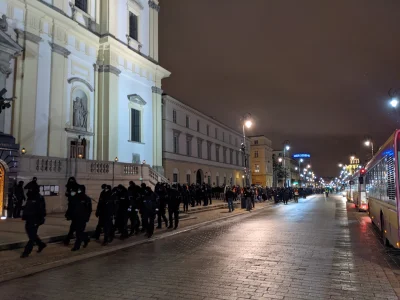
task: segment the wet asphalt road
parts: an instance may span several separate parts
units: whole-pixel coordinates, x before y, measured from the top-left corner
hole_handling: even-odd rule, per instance
[[[0,285],[0,299],[52,300],[65,299],[174,299],[373,299],[398,299],[394,291],[397,281],[392,271],[397,269],[397,252],[385,250],[367,216],[359,213],[350,207],[346,208],[346,202],[339,196],[333,197],[313,196],[297,204],[283,205],[223,221],[171,237],[154,241],[106,256],[97,258],[5,283]]]

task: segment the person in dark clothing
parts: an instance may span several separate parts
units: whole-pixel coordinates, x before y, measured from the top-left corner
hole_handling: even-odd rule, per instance
[[[209,203],[211,206],[212,202],[212,190],[210,185],[207,185],[206,189]]]
[[[127,223],[129,215],[128,214],[128,210],[130,205],[129,201],[128,190],[122,185],[118,185],[117,190],[118,207],[117,211],[116,220],[116,227],[117,227],[120,234],[120,238],[125,240],[128,236],[128,234]]]
[[[38,189],[39,191],[39,187],[37,181],[37,177],[33,177],[32,181],[28,182],[29,183],[25,185],[24,189],[29,190]]]
[[[168,197],[169,195],[168,202],[169,223],[169,224],[168,228],[173,228],[173,220],[174,222],[174,229],[177,229],[179,222],[179,209],[181,198],[178,190],[176,185],[173,185],[171,189],[168,192]]]
[[[92,205],[91,200],[86,194],[86,190],[84,185],[80,185],[77,189],[76,193],[77,199],[76,197],[76,202],[73,209],[72,218],[72,222],[74,223],[74,227],[76,231],[76,237],[75,244],[71,251],[75,251],[79,250],[82,243],[84,243],[83,247],[86,248],[90,240],[88,235],[85,231],[87,222],[89,221],[92,210]]]
[[[203,199],[203,196],[201,186],[197,185],[199,186],[196,186],[195,194],[196,196],[196,206],[201,205],[201,199]]]
[[[142,214],[143,227],[146,231],[146,235],[149,239],[153,234],[154,230],[154,224],[155,214],[157,210],[156,196],[155,195],[152,191],[150,187],[146,187],[145,189],[145,193],[143,197]]]
[[[70,228],[68,233],[65,239],[64,240],[64,245],[69,245],[70,241],[73,237],[73,235],[76,230],[74,226],[75,225],[72,221],[72,215],[76,204],[77,198],[76,196],[79,185],[74,177],[70,177],[67,182],[65,195],[67,198],[67,210],[65,214],[65,218],[68,220],[71,220]]]
[[[203,184],[202,189],[203,205],[204,206],[208,206],[208,199],[207,190],[205,184]]]
[[[113,240],[113,224],[112,224],[114,209],[114,203],[111,198],[111,186],[103,184],[102,186],[103,190],[100,195],[99,200],[96,211],[96,217],[98,217],[98,225],[97,225],[94,237],[98,240],[100,236],[101,230],[103,227],[104,235],[104,241],[102,245],[106,245]]]
[[[140,230],[140,222],[139,213],[141,202],[141,198],[140,187],[136,185],[133,181],[130,181],[129,184],[128,191],[128,195],[129,203],[128,212],[130,223],[131,230],[129,235],[138,234]]]
[[[288,202],[290,197],[290,192],[288,188],[286,188],[283,193],[283,201],[285,205],[289,203]]]
[[[36,242],[38,248],[37,252],[40,253],[47,246],[44,242],[43,243],[37,234],[40,225],[44,224],[46,215],[46,207],[44,198],[40,195],[38,187],[32,185],[29,189],[27,195],[27,200],[26,204],[24,208],[22,219],[25,220],[25,229],[28,236],[29,240],[20,258],[25,258],[29,256],[32,251],[33,247]]]
[[[14,194],[14,201],[13,218],[20,218],[21,216],[21,210],[23,203],[26,199],[23,187],[24,183],[23,181],[19,181],[17,186],[15,187]]]
[[[226,194],[225,197],[228,203],[229,212],[233,212],[234,211],[233,202],[234,194],[232,190],[230,189],[232,188],[227,188]]]
[[[183,209],[184,212],[188,212],[188,210],[190,199],[190,192],[187,186],[185,185],[183,185],[181,195],[182,195]]]
[[[161,229],[162,227],[162,221],[164,221],[166,227],[168,227],[168,221],[166,216],[167,192],[165,186],[162,185],[158,183],[155,188],[155,191],[157,203],[157,216],[158,224],[157,229]]]

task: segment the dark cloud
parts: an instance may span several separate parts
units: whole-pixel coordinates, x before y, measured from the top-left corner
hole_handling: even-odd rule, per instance
[[[393,0],[338,0],[332,1],[310,0],[299,1],[253,0],[165,0],[161,2],[160,23],[160,60],[162,65],[172,72],[171,78],[164,80],[163,85],[165,92],[235,128],[240,128],[239,116],[248,111],[255,116],[257,122],[251,134],[264,134],[271,137],[275,148],[279,148],[284,140],[289,139],[292,143],[293,152],[308,151],[312,153],[314,167],[318,176],[336,176],[338,161],[347,162],[350,153],[356,153],[363,161],[367,152],[360,142],[367,133],[373,137],[377,146],[383,143],[396,127],[396,118],[386,104],[388,90],[393,87],[400,87],[399,73],[400,67],[400,20],[398,16],[400,2]]]

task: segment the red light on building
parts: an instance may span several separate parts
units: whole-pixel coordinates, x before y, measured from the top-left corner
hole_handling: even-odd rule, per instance
[[[363,167],[360,171],[361,176],[362,175],[365,175],[366,173],[366,169],[364,168]]]

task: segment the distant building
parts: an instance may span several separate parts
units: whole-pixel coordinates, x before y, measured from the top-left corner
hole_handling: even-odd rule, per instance
[[[251,144],[251,149],[250,154],[252,161],[252,163],[250,167],[251,171],[252,183],[258,185],[272,187],[273,183],[273,177],[272,142],[268,138],[263,135],[253,136],[249,137]]]
[[[0,116],[0,131],[10,136],[8,144],[14,150],[12,156],[8,155],[5,165],[0,161],[0,181],[0,186],[11,186],[17,179],[27,181],[36,176],[41,187],[41,192],[49,197],[47,211],[63,211],[66,206],[64,191],[65,182],[69,176],[75,176],[79,182],[86,185],[89,195],[97,199],[102,182],[112,183],[116,182],[128,184],[129,180],[149,182],[150,177],[153,184],[162,174],[162,151],[161,80],[171,74],[158,63],[158,16],[160,8],[158,0],[49,0],[33,1],[23,0],[9,1],[0,0],[0,12],[3,16],[0,26],[2,43],[0,59],[1,87],[7,89],[6,98],[16,97],[11,109],[3,110]],[[0,189],[0,216],[2,212],[1,206],[8,192]],[[21,149],[26,155],[17,157]]]
[[[163,95],[163,164],[166,176],[170,182],[186,183],[190,184],[195,183],[207,183],[213,186],[229,185],[233,184],[243,186],[244,184],[244,157],[240,149],[243,138],[242,134],[172,97],[168,95]],[[250,140],[246,139],[247,149],[250,149]]]
[[[278,164],[282,165],[282,169],[286,170],[286,186],[292,186],[297,185],[300,179],[300,175],[298,161],[291,158],[290,153],[286,152],[284,158],[284,155],[283,150],[274,150],[273,153],[274,157]],[[283,187],[285,184],[285,178],[278,178],[280,177],[276,178],[277,182],[277,186]],[[278,162],[279,158],[282,158],[282,162]]]

